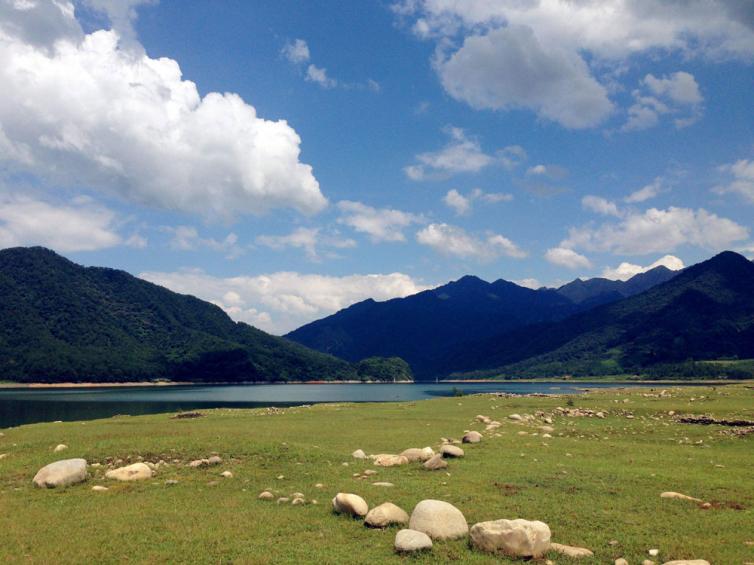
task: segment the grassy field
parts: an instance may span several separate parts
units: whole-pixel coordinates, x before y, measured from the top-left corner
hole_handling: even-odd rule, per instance
[[[392,553],[396,528],[383,531],[366,529],[361,522],[332,514],[329,500],[338,491],[358,493],[372,506],[391,500],[409,512],[422,498],[444,499],[461,509],[469,522],[518,517],[547,522],[553,533],[553,541],[591,548],[596,555],[579,563],[611,563],[619,556],[640,564],[651,547],[661,550],[657,561],[699,557],[723,565],[754,562],[754,517],[754,434],[739,438],[728,433],[730,428],[676,423],[668,412],[754,419],[754,391],[749,384],[711,387],[608,390],[578,396],[554,398],[467,396],[410,403],[325,405],[277,410],[206,410],[202,418],[177,420],[167,415],[113,418],[99,421],[40,424],[2,430],[0,469],[0,563],[175,563],[362,563],[437,562],[500,563],[500,558],[470,550],[467,541],[436,542],[431,554],[403,558]],[[368,453],[395,453],[409,447],[437,446],[442,436],[460,438],[465,429],[485,429],[473,419],[479,413],[504,423],[496,432],[487,432],[481,444],[465,446],[466,458],[450,461],[449,471],[426,472],[417,464],[379,470],[371,480],[356,480],[352,475],[372,466],[352,459],[350,453],[359,447]],[[161,468],[154,479],[138,483],[114,483],[103,478],[105,468],[92,468],[90,481],[67,489],[34,489],[30,481],[39,467],[58,459],[83,456],[90,464],[111,458],[135,461],[138,456],[152,462],[181,460]],[[574,407],[606,411],[606,418],[554,416],[552,438],[541,438],[540,421],[522,425],[507,418],[511,414],[550,413],[573,402]],[[256,500],[259,492],[270,487],[282,496],[298,491],[320,503],[297,506]],[[661,491],[677,491],[709,501],[713,506],[707,510],[692,502],[659,498]],[[186,463],[216,452],[225,460],[221,466],[191,470]],[[59,442],[70,446],[62,455],[51,452]],[[558,564],[576,562],[555,554],[549,555]],[[393,488],[372,486],[376,480],[395,483]],[[108,492],[92,492],[92,485],[110,486]],[[218,476],[227,469],[235,476],[228,479]]]

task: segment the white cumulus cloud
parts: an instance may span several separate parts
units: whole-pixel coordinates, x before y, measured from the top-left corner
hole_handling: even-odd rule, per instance
[[[281,272],[252,276],[216,277],[199,270],[186,270],[175,272],[145,272],[138,275],[143,279],[166,287],[176,292],[191,294],[220,306],[235,320],[247,322],[263,330],[276,334],[284,334],[304,324],[334,313],[356,302],[369,298],[384,300],[411,295],[429,288],[403,273],[352,275],[340,277],[290,272]]]
[[[473,259],[484,262],[494,260],[504,256],[515,258],[524,258],[527,254],[509,239],[499,234],[488,232],[482,238],[468,233],[460,227],[442,223],[433,223],[420,230],[416,236],[418,243],[428,246],[441,254],[469,259]]]
[[[312,261],[318,261],[322,258],[318,248],[321,247],[343,249],[356,247],[356,243],[354,240],[324,233],[320,228],[310,228],[300,227],[285,235],[261,235],[256,238],[256,243],[277,250],[288,248],[303,249],[308,259]],[[333,253],[328,253],[327,257],[333,257]]]
[[[338,84],[336,80],[328,76],[327,69],[311,64],[306,68],[306,80],[312,82],[313,82],[326,89],[333,88]]]
[[[286,43],[281,51],[282,55],[290,62],[296,64],[307,62],[310,58],[310,53],[307,42],[302,39],[295,39],[294,41]]]
[[[582,198],[582,207],[593,212],[603,215],[607,215],[619,217],[622,215],[616,204],[613,202],[601,197],[593,195],[587,195]]]
[[[545,259],[549,262],[555,265],[565,267],[569,269],[591,268],[592,264],[588,258],[568,248],[561,247],[557,247],[546,250]]]
[[[721,194],[728,193],[735,193],[741,196],[749,202],[754,203],[754,160],[742,159],[731,164],[723,165],[719,170],[728,176],[730,180],[725,184],[715,187],[714,191]]]
[[[620,280],[625,281],[638,274],[646,272],[659,266],[663,266],[673,271],[682,270],[685,266],[681,259],[672,255],[666,255],[647,266],[643,266],[627,262],[620,263],[618,267],[612,268],[608,267],[603,270],[602,277],[613,280]]]
[[[310,166],[299,161],[301,139],[286,122],[265,120],[237,94],[212,92],[201,97],[194,83],[183,78],[178,62],[169,58],[150,58],[134,40],[125,45],[116,30],[101,30],[84,35],[74,16],[73,5],[63,0],[56,1],[55,10],[45,7],[48,24],[39,32],[35,18],[26,17],[44,3],[2,2],[2,10],[14,16],[0,25],[0,164],[34,174],[56,186],[84,186],[149,206],[223,218],[262,213],[272,208],[289,207],[307,214],[321,211],[327,204]]]
[[[663,191],[663,177],[656,177],[652,182],[633,192],[623,200],[628,203],[640,203],[656,197]]]
[[[557,122],[568,128],[584,128],[599,125],[614,109],[608,97],[607,89],[591,76],[588,66],[577,53],[554,44],[543,45],[529,26],[510,25],[479,35],[471,35],[465,39],[461,48],[445,58],[435,62],[443,86],[450,95],[478,109],[508,110],[523,108],[532,110],[543,118]]]
[[[245,250],[238,242],[238,238],[236,234],[231,232],[226,237],[221,240],[210,238],[202,237],[194,226],[180,225],[175,227],[169,226],[163,226],[160,230],[171,235],[168,245],[174,250],[187,251],[194,251],[200,249],[207,249],[223,253],[229,259],[237,258],[243,254]]]
[[[611,114],[613,104],[598,74],[619,68],[634,55],[702,57],[715,61],[727,58],[749,60],[754,53],[754,28],[750,2],[723,0],[691,0],[687,2],[606,0],[493,1],[488,0],[400,0],[393,8],[400,20],[411,22],[414,33],[420,38],[435,41],[437,45],[434,67],[448,93],[474,107],[504,110],[522,108],[535,112],[540,117],[573,129],[598,125]],[[662,82],[653,85],[666,95],[693,105],[694,92],[689,84],[667,85]],[[632,118],[647,125],[656,116],[649,106],[639,106]],[[693,115],[676,118],[676,127],[682,127],[698,116]]]
[[[450,138],[449,144],[437,151],[421,153],[416,156],[416,164],[405,167],[404,171],[409,178],[416,181],[431,179],[445,178],[456,173],[476,173],[495,162],[495,158],[483,151],[478,140],[468,137],[462,128],[450,127],[445,129]],[[505,155],[509,160],[516,155]]]
[[[689,126],[696,122],[702,115],[702,104],[704,100],[694,76],[684,71],[679,71],[665,77],[660,78],[648,73],[641,82],[641,88],[633,91],[634,103],[628,110],[628,119],[621,130],[630,131],[647,129],[658,124],[661,116],[666,114],[675,116],[674,123],[677,128],[681,128]]]
[[[340,201],[337,206],[341,214],[337,221],[340,224],[348,226],[358,232],[366,234],[375,242],[401,242],[406,240],[403,230],[409,226],[424,221],[420,215],[389,208],[375,208],[359,202],[351,201]]]
[[[477,187],[465,195],[461,194],[458,190],[454,189],[449,190],[443,198],[443,202],[456,213],[456,215],[462,216],[471,213],[474,201],[480,201],[491,204],[513,201],[513,195],[506,193],[487,193]]]
[[[643,212],[633,211],[626,214],[621,220],[596,226],[589,225],[570,229],[568,237],[560,244],[563,248],[613,253],[625,255],[642,255],[652,253],[668,253],[683,245],[689,245],[712,250],[722,250],[734,243],[748,238],[749,229],[729,219],[720,217],[704,209],[695,210],[687,208],[670,207],[666,209],[651,208]]]
[[[113,211],[92,201],[86,197],[79,197],[67,202],[49,202],[28,196],[10,193],[0,193],[0,248],[19,246],[41,245],[62,252],[93,251],[126,244],[138,248],[146,246],[146,240],[137,233],[125,239],[119,232],[120,223]]]

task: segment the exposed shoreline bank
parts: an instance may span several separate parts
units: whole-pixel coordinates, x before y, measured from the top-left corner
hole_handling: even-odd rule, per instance
[[[671,386],[676,385],[693,386],[743,384],[754,384],[754,380],[712,379],[702,380],[650,380],[628,379],[616,380],[595,378],[585,379],[571,379],[553,378],[551,379],[512,379],[506,380],[486,379],[442,380],[437,382],[431,381],[400,381],[394,382],[350,380],[334,381],[298,381],[280,382],[258,381],[223,382],[187,382],[165,381],[135,381],[110,383],[96,382],[26,383],[20,383],[8,381],[0,381],[0,389],[16,388],[35,389],[113,388],[142,387],[208,386],[282,385],[341,385],[348,384],[381,385],[385,384],[394,385],[411,385],[416,384],[423,385],[442,384],[446,385],[479,384],[551,383],[556,385],[561,384],[582,384],[586,385],[594,383],[616,385]]]

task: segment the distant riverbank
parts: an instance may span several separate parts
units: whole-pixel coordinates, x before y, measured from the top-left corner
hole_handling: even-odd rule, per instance
[[[367,385],[382,384],[400,385],[423,384],[461,385],[466,384],[488,384],[543,383],[573,385],[580,384],[598,384],[602,386],[614,385],[619,386],[623,385],[666,386],[680,385],[687,386],[723,385],[736,383],[741,384],[753,384],[752,380],[713,379],[703,380],[644,380],[640,379],[582,378],[544,378],[540,379],[512,379],[506,380],[484,379],[444,380],[438,381],[402,381],[392,382],[351,380],[329,381],[296,381],[280,382],[258,381],[228,382],[193,382],[159,381],[103,382],[23,383],[8,381],[0,381],[0,389],[16,388],[29,389],[64,389],[150,387],[197,386],[207,387],[216,386],[276,385],[346,385],[363,384]]]
[[[159,386],[150,382],[143,386],[55,386],[34,386],[0,388],[0,428],[45,421],[78,421],[106,418],[116,415],[133,415],[226,407],[231,408],[306,405],[325,403],[339,403],[413,401],[441,397],[467,397],[479,393],[526,395],[579,395],[587,390],[617,388],[650,388],[659,386],[652,383],[634,383],[622,385],[594,382],[505,382],[471,383],[386,383],[364,386],[360,383],[292,384],[281,385],[267,384],[200,385],[195,383],[182,386],[178,383]]]

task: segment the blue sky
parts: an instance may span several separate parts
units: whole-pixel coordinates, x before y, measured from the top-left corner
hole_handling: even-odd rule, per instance
[[[488,280],[503,278],[531,286],[557,285],[579,276],[627,277],[658,262],[677,269],[729,248],[754,256],[754,6],[746,0],[677,3],[660,0],[568,3],[561,1],[418,0],[350,3],[97,0],[0,0],[0,82],[6,85],[0,104],[0,247],[44,244],[81,263],[116,267],[219,304],[234,317],[278,334],[363,299],[401,296],[472,273]]]

